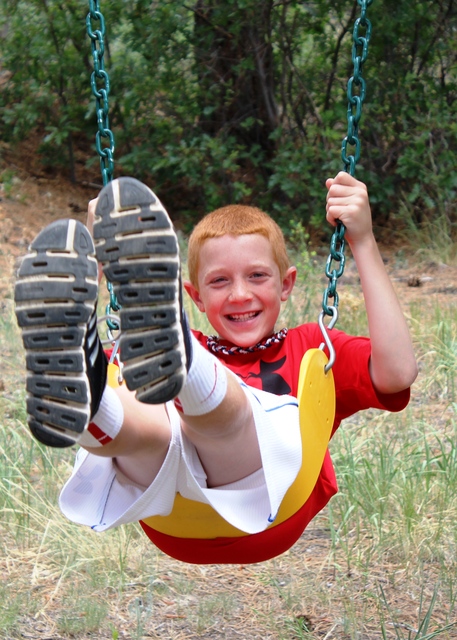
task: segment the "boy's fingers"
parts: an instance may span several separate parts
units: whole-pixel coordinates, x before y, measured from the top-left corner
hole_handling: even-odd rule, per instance
[[[336,175],[335,180],[335,182],[339,184],[350,185],[352,185],[358,181],[346,171],[341,171]]]
[[[90,201],[89,201],[88,205],[88,209],[86,225],[92,235],[95,215],[95,211],[98,200],[98,198],[97,198]]]
[[[348,198],[352,196],[359,194],[366,198],[367,192],[365,185],[356,181],[355,183],[347,184],[339,183],[335,181],[329,189],[328,192],[328,197],[342,198],[346,197]]]
[[[333,181],[332,187],[334,190],[337,186],[341,189],[350,189],[351,191],[355,189],[362,189],[366,192],[366,185],[362,182],[358,180],[345,171],[341,171],[336,176]]]
[[[345,204],[351,200],[354,194],[353,190],[343,186],[334,184],[328,192],[327,195],[327,203],[333,202],[335,204]]]

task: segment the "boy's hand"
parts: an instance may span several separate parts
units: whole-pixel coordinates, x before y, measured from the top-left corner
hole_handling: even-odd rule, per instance
[[[93,228],[95,216],[95,211],[98,200],[98,198],[97,198],[90,200],[88,204],[88,211],[87,216],[86,225],[92,236],[93,234]]]
[[[409,387],[417,376],[417,367],[408,327],[398,300],[387,273],[373,234],[370,208],[366,185],[345,172],[339,172],[335,178],[327,180],[327,219],[334,227],[339,219],[346,227],[345,236],[350,244],[353,257],[357,266],[365,302],[371,346],[369,369],[372,382],[378,392],[387,394],[399,392]]]
[[[338,220],[342,222],[346,228],[345,237],[351,246],[361,242],[372,235],[372,225],[371,212],[366,185],[357,180],[347,172],[340,171],[335,178],[330,178],[326,180],[326,186],[328,190],[326,208],[328,221],[332,226],[336,226]]]

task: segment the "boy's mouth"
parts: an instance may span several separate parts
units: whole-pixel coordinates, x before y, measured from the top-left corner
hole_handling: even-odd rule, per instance
[[[245,322],[250,320],[256,317],[260,314],[260,311],[252,311],[254,312],[249,312],[241,314],[229,314],[226,316],[228,320],[235,322]]]

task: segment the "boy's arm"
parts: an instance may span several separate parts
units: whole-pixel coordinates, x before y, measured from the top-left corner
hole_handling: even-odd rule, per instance
[[[346,227],[345,237],[349,244],[358,269],[366,307],[371,345],[370,373],[373,384],[379,393],[394,393],[409,387],[417,377],[417,365],[407,324],[394,289],[387,273],[372,230],[371,213],[366,186],[346,172],[341,172],[333,179],[327,179],[326,184],[328,189],[327,200],[327,219],[334,227],[339,219]]]

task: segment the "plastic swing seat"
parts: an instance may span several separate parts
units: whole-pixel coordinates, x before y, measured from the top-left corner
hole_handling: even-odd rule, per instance
[[[199,564],[227,563],[246,564],[261,562],[281,554],[291,547],[300,536],[310,519],[305,520],[301,512],[312,494],[322,467],[331,435],[335,412],[335,392],[332,371],[324,372],[328,359],[321,349],[311,349],[305,353],[301,362],[298,390],[300,428],[302,444],[302,464],[295,480],[286,493],[274,522],[264,531],[254,534],[248,534],[236,528],[223,519],[210,505],[184,498],[177,493],[172,511],[169,515],[148,517],[140,521],[140,525],[153,543],[166,554],[181,561]]]

